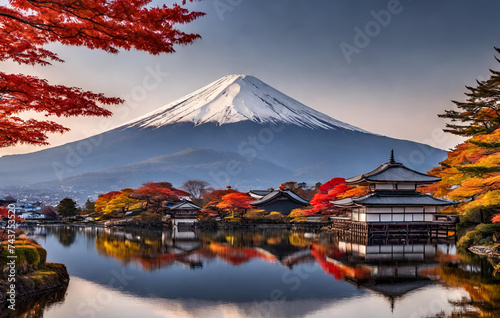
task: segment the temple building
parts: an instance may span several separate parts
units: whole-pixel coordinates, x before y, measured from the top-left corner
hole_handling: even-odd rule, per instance
[[[352,229],[365,230],[375,229],[384,230],[381,225],[393,226],[393,229],[405,230],[400,225],[413,225],[414,230],[418,224],[422,232],[430,231],[429,225],[444,222],[438,220],[437,214],[443,208],[454,204],[451,202],[435,198],[430,195],[417,192],[418,187],[439,182],[440,178],[412,170],[399,163],[395,162],[393,152],[390,162],[383,164],[373,171],[346,179],[347,184],[353,186],[368,186],[370,192],[365,196],[348,198],[330,202],[336,207],[346,212],[343,217],[331,218],[336,224],[343,223],[344,227],[348,226]],[[444,223],[449,223],[455,220],[445,220]],[[385,230],[391,229],[385,226]]]
[[[309,205],[309,201],[301,197],[294,192],[290,190],[276,190],[269,192],[261,197],[256,201],[249,203],[254,207],[266,210],[267,212],[271,212],[275,211],[279,212],[284,215],[289,215],[293,209],[300,208]],[[252,190],[250,195],[257,199],[256,193],[263,194],[263,191],[256,190]]]
[[[198,221],[197,217],[201,214],[202,207],[197,205],[192,202],[185,200],[177,202],[171,202],[166,206],[167,210],[166,215],[172,219],[172,224],[175,226],[190,226]]]

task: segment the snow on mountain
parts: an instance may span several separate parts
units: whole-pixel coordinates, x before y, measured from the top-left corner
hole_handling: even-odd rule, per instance
[[[191,122],[196,126],[210,122],[214,122],[220,125],[245,121],[251,121],[257,123],[291,124],[312,129],[335,129],[340,128],[352,131],[367,132],[359,128],[337,120],[315,110],[291,98],[252,76],[242,75],[228,75],[194,92],[125,125],[127,127],[159,127],[174,123]]]

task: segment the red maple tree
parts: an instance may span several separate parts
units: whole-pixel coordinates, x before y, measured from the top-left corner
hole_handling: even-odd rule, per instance
[[[0,220],[4,218],[4,217],[8,217],[8,211],[5,207],[1,207],[0,205]]]
[[[13,61],[20,64],[49,66],[52,62],[64,62],[57,54],[45,48],[46,45],[55,42],[72,46],[84,46],[91,49],[97,49],[112,53],[118,53],[120,49],[127,50],[134,49],[152,54],[169,53],[174,52],[174,45],[186,45],[201,37],[197,34],[185,33],[177,29],[176,25],[190,22],[204,15],[202,12],[192,12],[179,5],[155,7],[150,6],[152,0],[9,0],[7,5],[0,6],[0,61]],[[122,103],[123,99],[108,97],[73,87],[49,84],[46,80],[21,74],[7,74],[0,71],[0,147],[7,147],[22,143],[40,145],[47,145],[48,133],[64,133],[70,129],[53,121],[20,118],[22,112],[37,112],[49,116],[110,116],[111,112],[102,106]],[[186,5],[186,0],[182,0],[182,5]]]
[[[9,218],[10,215],[9,210],[2,206],[1,208],[0,206],[0,220],[7,219]],[[10,218],[14,220],[16,222],[20,222],[25,220],[17,216],[12,217],[12,215]]]
[[[217,205],[222,201],[222,197],[230,193],[238,192],[230,188],[228,188],[224,190],[214,190],[204,195],[203,198],[204,201],[207,202],[204,206],[202,212],[210,216],[218,215],[222,217],[221,209],[217,208]]]
[[[174,200],[174,201],[179,199],[179,192],[177,189],[169,187],[170,183],[163,183],[147,182],[133,192],[130,196],[137,199],[145,202],[145,209],[149,209],[156,213],[160,211],[163,202],[168,201]]]
[[[332,189],[336,186],[340,184],[345,184],[345,179],[343,178],[332,178],[332,179],[321,185],[318,189],[320,193],[326,193]]]
[[[313,207],[310,211],[313,213],[321,212],[328,213],[334,206],[329,202],[336,199],[341,194],[352,188],[346,184],[344,178],[334,178],[319,187],[319,192],[315,194],[310,202]]]

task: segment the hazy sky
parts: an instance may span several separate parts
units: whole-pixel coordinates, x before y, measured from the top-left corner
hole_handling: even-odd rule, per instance
[[[70,85],[127,99],[127,104],[110,108],[116,113],[109,123],[99,118],[65,118],[60,120],[72,129],[69,134],[52,136],[52,146],[87,137],[112,125],[116,126],[162,106],[227,74],[250,74],[305,104],[338,119],[372,132],[398,138],[424,142],[445,149],[451,148],[461,140],[455,136],[438,134],[445,122],[436,115],[453,107],[452,99],[462,100],[466,85],[473,85],[476,79],[486,79],[489,75],[488,68],[500,69],[493,57],[493,46],[500,46],[500,2],[496,0],[473,1],[393,0],[334,1],[328,0],[206,0],[200,3],[190,4],[190,8],[206,12],[207,16],[182,28],[187,31],[200,33],[204,38],[189,46],[178,47],[176,54],[153,56],[140,52],[124,52],[114,55],[82,48],[51,46],[66,62],[47,67],[29,67],[6,63],[1,64],[3,72],[22,72],[48,79],[52,83]],[[36,151],[41,147],[20,146],[0,150],[0,155]],[[152,70],[160,70],[159,82],[155,83],[148,77]]]

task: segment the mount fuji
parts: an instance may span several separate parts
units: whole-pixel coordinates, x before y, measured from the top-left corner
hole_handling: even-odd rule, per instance
[[[21,186],[37,189],[69,187],[87,195],[128,187],[135,187],[146,181],[168,181],[177,186],[188,179],[198,179],[210,182],[215,188],[231,185],[240,189],[275,187],[286,180],[302,181],[312,184],[326,181],[333,177],[347,177],[370,170],[389,159],[391,149],[395,150],[397,160],[417,170],[425,171],[431,168],[446,157],[445,151],[415,142],[377,135],[330,117],[307,106],[280,92],[254,77],[245,75],[229,75],[169,104],[119,127],[82,140],[28,154],[4,156],[0,158],[0,187]]]
[[[248,121],[260,124],[285,124],[314,129],[333,129],[342,128],[347,130],[365,132],[361,129],[339,121],[308,107],[280,92],[252,76],[242,75],[228,75],[188,95],[134,121],[128,126],[145,127],[158,127],[181,122],[187,122],[192,123],[196,126],[208,123],[215,123],[219,125]]]

